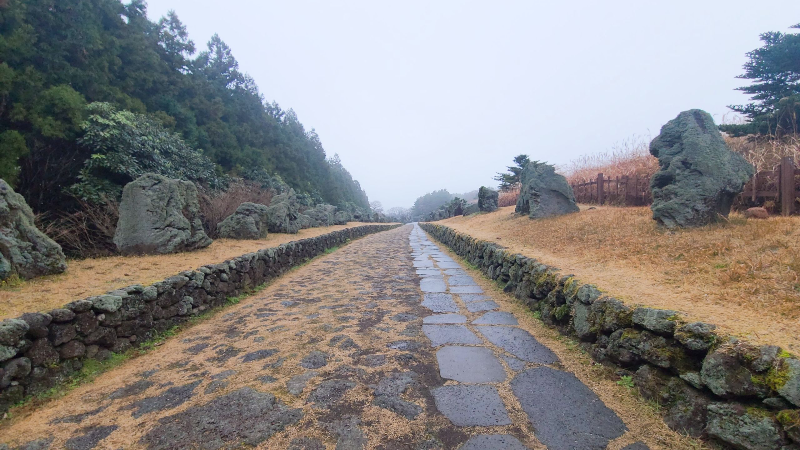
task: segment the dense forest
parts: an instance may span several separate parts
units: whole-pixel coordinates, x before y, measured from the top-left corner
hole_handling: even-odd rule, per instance
[[[22,194],[37,213],[60,211],[87,202],[118,196],[123,185],[148,170],[190,180],[210,190],[223,189],[236,178],[255,181],[265,187],[292,187],[313,203],[325,202],[342,207],[369,208],[368,197],[335,155],[328,158],[317,133],[302,126],[295,112],[266,101],[253,79],[240,69],[231,49],[216,34],[199,53],[174,11],[155,23],[147,19],[145,0],[132,0],[128,5],[116,0],[0,0],[0,176]]]

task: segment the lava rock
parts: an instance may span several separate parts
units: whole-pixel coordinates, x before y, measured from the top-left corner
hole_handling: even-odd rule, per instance
[[[269,221],[268,207],[264,205],[248,202],[244,202],[237,208],[235,212],[223,220],[217,227],[217,232],[220,238],[239,239],[264,239],[268,233],[268,219]]]
[[[565,177],[555,172],[555,168],[551,165],[534,161],[530,161],[521,173],[521,189],[516,206],[515,211],[520,214],[526,214],[532,218],[541,218],[566,214],[579,211],[572,189]]]
[[[481,212],[490,212],[495,211],[498,207],[498,202],[499,196],[498,192],[485,186],[480,186],[478,193],[478,207]]]

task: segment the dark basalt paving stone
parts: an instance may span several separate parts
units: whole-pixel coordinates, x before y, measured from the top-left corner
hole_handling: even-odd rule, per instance
[[[418,276],[425,277],[437,276],[441,277],[442,273],[439,269],[418,269],[416,272]]]
[[[516,438],[510,435],[498,434],[491,435],[476,435],[469,439],[459,450],[526,450],[527,448]]]
[[[480,383],[503,382],[506,378],[506,373],[503,367],[492,351],[484,347],[472,347],[448,346],[437,351],[436,355],[441,377],[465,383]]]
[[[472,322],[473,324],[484,325],[518,325],[518,322],[516,318],[512,313],[506,312],[488,312]]]
[[[511,383],[512,390],[532,424],[537,438],[551,450],[586,449],[605,449],[609,441],[622,435],[626,430],[624,423],[587,387],[572,374],[547,367],[537,367],[526,371],[516,376]]]
[[[483,294],[471,294],[461,293],[459,295],[460,299],[466,303],[485,301],[490,300],[490,297]]]
[[[109,405],[105,405],[93,410],[89,411],[79,414],[71,415],[58,418],[51,420],[50,424],[71,423],[78,424],[89,417],[96,415],[105,410]],[[1,446],[0,450],[2,450]]]
[[[14,450],[47,450],[51,448],[50,445],[54,439],[51,435],[50,437],[37,439],[35,440],[29,441],[19,446],[14,448]],[[3,444],[0,444],[0,450],[5,450],[3,448]]]
[[[143,379],[133,383],[117,389],[109,395],[108,399],[119,399],[139,394],[143,392],[155,384],[150,381]]]
[[[420,281],[420,288],[423,292],[428,293],[442,293],[447,291],[447,287],[443,279],[433,278],[422,278]]]
[[[337,450],[361,450],[366,448],[367,440],[359,427],[360,418],[349,416],[327,425],[328,430],[338,436],[336,447]]]
[[[479,286],[476,285],[472,286],[450,286],[450,292],[458,294],[476,294],[483,293],[483,290]]]
[[[222,365],[230,359],[236,356],[242,352],[240,349],[226,345],[226,346],[221,347],[216,350],[216,356],[209,359],[209,361],[217,364],[218,365]]]
[[[622,448],[621,450],[650,450],[648,446],[642,442],[637,442],[632,444],[631,444]]]
[[[418,319],[418,316],[408,313],[398,313],[391,317],[390,319],[394,321],[401,322],[407,322],[412,321]]]
[[[510,368],[515,371],[519,371],[524,370],[526,366],[525,362],[511,356],[502,356],[503,360],[507,363]]]
[[[242,362],[245,363],[249,362],[262,360],[272,356],[280,352],[276,349],[263,349],[248,353],[243,356]]]
[[[268,375],[266,375],[259,378],[258,379],[261,383],[268,384],[276,382],[277,380],[276,378]]]
[[[185,411],[164,418],[139,441],[151,450],[215,449],[239,447],[243,444],[249,446],[256,446],[274,434],[281,431],[287,426],[297,423],[303,416],[301,409],[291,409],[276,400],[274,395],[257,391],[249,387],[245,387],[229,394],[218,397],[203,405],[190,408]]]
[[[401,341],[394,341],[387,344],[387,348],[398,350],[406,350],[411,351],[419,349],[421,345],[418,341],[399,340]]]
[[[210,377],[213,380],[223,380],[237,373],[236,372],[235,370],[227,370],[222,372],[215,374]]]
[[[324,444],[320,441],[314,438],[308,437],[299,437],[301,438],[296,438],[291,441],[287,450],[325,450],[326,448]]]
[[[294,306],[298,304],[298,302],[289,300],[285,301],[283,301],[282,300],[281,305],[285,307],[290,307]]]
[[[214,380],[205,388],[204,393],[205,394],[209,394],[214,392],[220,389],[223,389],[228,386],[229,383],[225,381],[221,380]]]
[[[205,343],[199,343],[185,349],[184,352],[189,354],[196,355],[206,348],[211,344]]]
[[[460,311],[451,294],[437,293],[424,294],[424,299],[421,305],[436,313],[455,313]]]
[[[396,396],[402,394],[407,389],[410,384],[414,383],[418,375],[412,371],[400,372],[390,374],[380,380],[375,390],[375,395],[391,395]]]
[[[464,270],[460,268],[458,269],[450,269],[444,270],[444,274],[450,276],[464,276],[469,274]]]
[[[418,416],[422,412],[422,408],[418,405],[401,399],[399,397],[388,395],[377,395],[373,401],[374,405],[391,411],[408,419],[412,420]]]
[[[191,398],[194,390],[202,381],[198,380],[181,386],[172,387],[168,389],[160,395],[155,396],[136,401],[125,407],[120,408],[124,410],[133,409],[133,417],[138,418],[145,414],[156,411],[160,411],[174,408],[182,404]]]
[[[318,375],[318,372],[314,371],[309,371],[302,374],[295,376],[288,380],[286,384],[287,390],[290,394],[295,395],[300,395],[303,391],[310,380]]]
[[[462,315],[458,314],[438,314],[436,315],[428,316],[423,319],[423,324],[461,324],[466,323],[466,317]]]
[[[477,284],[472,277],[467,275],[462,275],[460,276],[453,276],[449,277],[447,281],[448,285],[453,286],[472,286]]]
[[[107,437],[119,427],[113,425],[111,426],[99,426],[88,428],[81,430],[84,434],[70,438],[65,443],[64,448],[68,450],[90,450],[95,448],[99,442]]]
[[[365,355],[362,359],[363,365],[369,367],[378,367],[386,364],[386,356],[382,354],[373,354],[371,355]]]
[[[333,404],[338,402],[348,390],[356,386],[356,383],[348,380],[324,380],[317,388],[312,391],[308,397],[307,402],[312,403],[315,408],[328,408]]]
[[[477,312],[488,311],[496,309],[500,306],[493,301],[489,300],[490,301],[482,301],[478,302],[466,303],[467,310],[470,312]]]
[[[356,349],[360,347],[349,337],[345,335],[336,335],[330,339],[328,345],[332,347],[337,346],[342,349]]]
[[[512,424],[504,405],[497,391],[493,386],[481,385],[452,385],[431,389],[438,410],[443,414],[456,426],[492,426],[507,425]]]
[[[300,366],[307,369],[317,369],[322,367],[328,364],[328,355],[320,351],[315,350],[301,360]]]
[[[426,268],[432,268],[434,267],[433,262],[427,259],[425,260],[414,261],[413,264],[414,267],[419,269]]]
[[[451,260],[452,261],[445,261],[437,263],[438,267],[441,269],[460,269],[461,267],[458,263]]]
[[[493,344],[522,360],[539,364],[551,364],[559,361],[557,357],[551,350],[540,343],[526,331],[519,328],[494,326],[478,326],[477,329],[481,333]]]
[[[464,325],[423,325],[423,332],[431,341],[432,346],[437,347],[446,344],[466,344],[477,345],[483,343],[478,337]]]

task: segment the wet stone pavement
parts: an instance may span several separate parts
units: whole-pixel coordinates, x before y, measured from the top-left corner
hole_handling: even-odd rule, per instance
[[[300,449],[602,449],[626,432],[624,423],[572,374],[562,370],[557,356],[518,325],[516,317],[500,308],[457,263],[430,241],[418,226],[409,226],[365,237],[281,277],[264,290],[194,326],[144,356],[136,358],[32,412],[23,411],[0,425],[0,449],[218,449],[223,448]],[[647,449],[639,443],[625,449]]]

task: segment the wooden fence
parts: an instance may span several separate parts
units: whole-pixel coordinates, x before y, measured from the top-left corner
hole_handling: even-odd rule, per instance
[[[783,158],[780,165],[774,170],[760,171],[746,184],[743,192],[734,200],[734,208],[741,209],[754,206],[766,206],[773,212],[779,212],[783,215],[789,215],[800,211],[800,170],[796,167],[792,158]],[[643,177],[623,177],[609,178],[600,173],[596,179],[571,185],[578,203],[619,205],[617,206],[640,206],[649,205],[652,201],[649,178]]]

